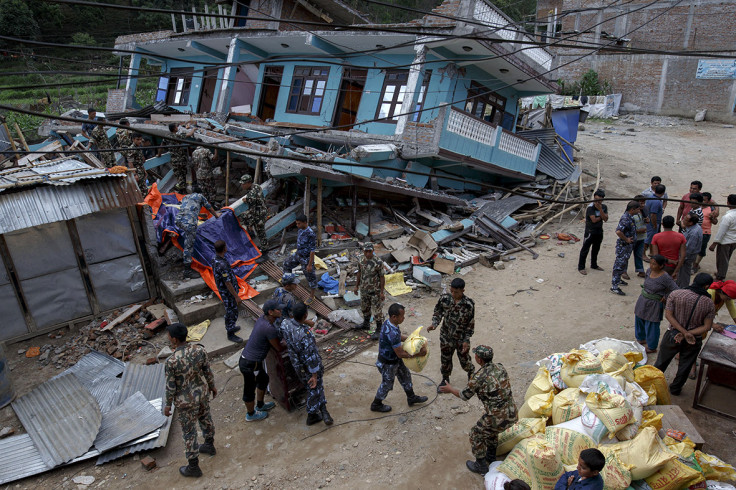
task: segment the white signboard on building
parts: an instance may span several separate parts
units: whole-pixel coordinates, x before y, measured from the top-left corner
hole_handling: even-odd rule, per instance
[[[716,60],[699,60],[698,66],[696,74],[696,79],[736,79],[736,59],[718,59]]]

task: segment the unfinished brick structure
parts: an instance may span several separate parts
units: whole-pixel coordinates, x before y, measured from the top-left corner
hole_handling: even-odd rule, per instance
[[[639,49],[692,52],[695,56],[677,56],[669,54],[625,54],[607,50],[573,61],[585,54],[590,53],[590,49],[563,48],[550,48],[556,55],[555,66],[560,68],[552,72],[551,78],[569,81],[577,80],[589,69],[595,69],[601,77],[610,81],[614,92],[622,93],[622,109],[628,111],[692,117],[698,109],[707,109],[707,119],[733,123],[736,119],[736,79],[732,74],[722,78],[705,79],[696,77],[700,60],[708,60],[706,53],[697,56],[696,52],[721,51],[717,54],[733,57],[730,61],[736,63],[736,36],[733,31],[736,20],[736,0],[684,0],[680,2],[664,0],[653,3],[641,0],[618,2],[594,0],[539,0],[537,15],[537,31],[542,38],[553,42],[571,36],[568,41],[608,44],[611,48],[628,47]],[[546,36],[556,30],[553,39]]]

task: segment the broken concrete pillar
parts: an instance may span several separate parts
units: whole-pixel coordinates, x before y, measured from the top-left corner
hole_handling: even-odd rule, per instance
[[[226,62],[227,66],[222,70],[223,75],[217,100],[216,113],[225,113],[229,112],[231,98],[235,79],[237,71],[237,64],[240,60],[241,42],[235,37],[231,39],[228,49],[228,53]]]
[[[417,101],[423,82],[421,75],[424,71],[424,65],[428,48],[425,44],[416,44],[414,47],[416,54],[413,62],[410,68],[405,92],[403,102],[399,114],[403,114],[398,117],[395,132],[396,135],[401,135],[404,131],[406,125],[409,120],[413,120],[415,114],[407,114],[415,109]]]
[[[128,76],[126,80],[125,97],[125,109],[139,109],[140,105],[135,101],[135,93],[137,88],[137,84],[141,59],[141,54],[132,54],[128,71]]]

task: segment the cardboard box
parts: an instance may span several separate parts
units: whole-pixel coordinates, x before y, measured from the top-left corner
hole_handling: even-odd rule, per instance
[[[409,240],[408,245],[414,248],[419,252],[419,256],[425,261],[431,258],[437,250],[438,246],[436,242],[428,232],[421,230],[417,230]]]

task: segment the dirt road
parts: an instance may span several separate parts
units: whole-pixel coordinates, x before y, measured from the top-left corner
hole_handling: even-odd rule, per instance
[[[379,382],[374,347],[327,373],[325,383],[328,405],[337,425],[324,432],[324,425],[305,427],[305,411],[289,414],[277,407],[265,422],[245,423],[241,398],[242,380],[239,370],[228,371],[221,362],[215,361],[216,379],[222,393],[212,403],[217,431],[215,457],[204,456],[200,461],[205,477],[195,481],[182,479],[176,470],[184,462],[180,428],[175,423],[166,448],[151,452],[160,468],[147,473],[134,457],[100,467],[88,462],[19,482],[21,488],[74,488],[70,478],[76,475],[95,475],[93,487],[128,488],[377,488],[391,486],[402,488],[481,488],[482,478],[465,470],[465,460],[471,458],[467,432],[481,414],[481,405],[476,399],[466,403],[448,394],[436,398],[434,382],[439,382],[439,344],[437,331],[431,333],[431,358],[424,374],[432,379],[414,376],[415,392],[430,396],[430,403],[410,413],[398,383],[386,402],[394,406],[392,416],[378,419],[368,408]],[[549,240],[538,245],[539,259],[522,252],[500,272],[477,265],[466,277],[466,292],[476,303],[476,331],[472,344],[490,344],[510,374],[518,407],[536,369],[535,361],[553,352],[566,351],[594,338],[613,337],[633,340],[633,307],[638,295],[640,279],[632,278],[623,298],[610,293],[610,272],[613,261],[614,227],[626,203],[609,202],[611,220],[604,226],[605,236],[599,262],[606,271],[580,275],[575,268],[580,245]],[[632,197],[647,186],[651,175],[660,174],[671,198],[680,197],[697,177],[721,204],[734,187],[731,180],[736,143],[736,129],[672,119],[637,117],[644,125],[615,121],[605,133],[603,123],[589,123],[579,137],[580,157],[586,169],[594,171],[600,162],[603,185],[609,196]],[[688,381],[681,396],[673,397],[707,440],[705,449],[736,465],[736,438],[731,433],[736,423],[690,409],[695,382]],[[419,325],[428,325],[437,296],[427,295],[417,299],[409,295],[398,299],[410,308],[402,330],[409,332]],[[547,228],[548,232],[567,231],[583,237],[583,224],[579,217],[567,216]],[[714,257],[710,253],[703,262],[704,271],[714,272]],[[455,359],[454,384],[462,384],[464,376]],[[721,313],[719,319],[727,322],[727,313]],[[536,291],[515,292],[533,287]]]

